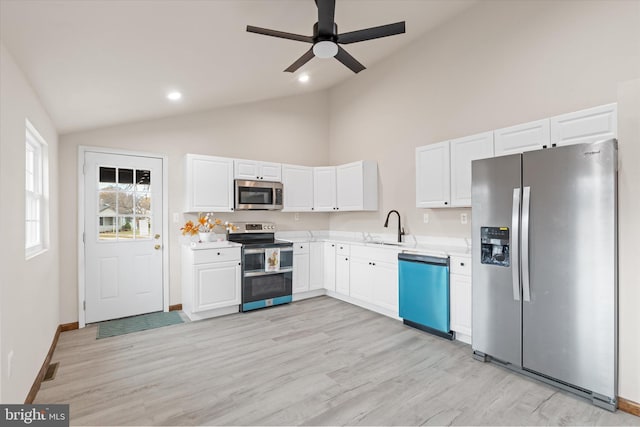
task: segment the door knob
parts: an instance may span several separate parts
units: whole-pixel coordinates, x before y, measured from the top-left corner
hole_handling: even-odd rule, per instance
[[[159,250],[161,247],[162,246],[158,244],[157,243],[154,247],[155,250]]]
[[[155,234],[154,237],[155,239],[159,239],[160,238],[160,234]]]

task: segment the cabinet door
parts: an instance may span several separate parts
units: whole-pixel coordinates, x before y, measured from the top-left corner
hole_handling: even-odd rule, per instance
[[[351,257],[350,262],[350,285],[350,296],[365,302],[372,302],[373,296],[372,288],[373,270],[372,262],[368,259],[364,258]]]
[[[551,143],[559,146],[600,141],[617,137],[617,104],[614,103],[558,116],[551,118]]]
[[[292,289],[293,293],[304,292],[309,290],[309,268],[310,266],[309,253],[303,253],[295,254],[294,252],[293,261],[293,278]]]
[[[348,296],[350,291],[350,266],[349,255],[336,254],[336,292]]]
[[[260,162],[260,173],[259,175],[261,180],[267,181],[282,182],[282,166],[280,163]]]
[[[187,196],[186,212],[204,212],[208,211],[217,212],[233,212],[233,159],[206,156],[186,155],[186,187],[185,192]]]
[[[448,207],[450,202],[450,156],[449,141],[443,142],[416,148],[416,206],[421,208]]]
[[[335,167],[336,168],[336,201],[338,210],[347,211],[357,211],[363,209],[363,166],[361,161]]]
[[[336,167],[316,167],[313,169],[314,183],[314,211],[335,211],[337,206],[336,205]]]
[[[234,162],[234,175],[235,179],[257,180],[260,176],[260,165],[258,161],[247,160],[239,159],[235,159]]]
[[[453,274],[450,275],[451,309],[451,329],[459,333],[471,336],[472,302],[472,292],[471,277]]]
[[[493,157],[493,132],[487,132],[481,134],[457,139],[450,141],[451,161],[451,205],[456,207],[471,206],[471,168],[473,160]]]
[[[304,166],[286,165],[282,165],[283,199],[283,207],[282,211],[294,212],[309,211],[313,210],[313,206],[314,202],[313,197],[313,168]]]
[[[324,278],[324,288],[328,290],[335,291],[336,289],[336,248],[334,243],[325,242],[324,247],[324,270],[323,274]]]
[[[240,295],[240,276],[241,272],[239,262],[234,261],[228,262],[194,265],[194,272],[195,281],[194,288],[194,312],[232,306],[241,302]]]
[[[323,289],[324,285],[324,242],[311,242],[309,245],[309,259],[310,263],[309,274],[310,275],[309,282],[309,290]]]
[[[549,118],[537,121],[531,122],[497,130],[494,131],[495,156],[514,154],[545,148],[550,145],[550,141]]]
[[[398,298],[399,294],[398,281],[398,272],[397,265],[373,261],[373,274],[371,286],[372,290],[372,302],[377,305],[392,312],[397,316],[398,314]]]

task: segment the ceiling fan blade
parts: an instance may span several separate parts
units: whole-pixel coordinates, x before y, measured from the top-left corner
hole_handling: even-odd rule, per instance
[[[335,56],[335,58],[355,73],[358,73],[366,68],[345,50],[342,47],[338,46],[338,52]]]
[[[246,30],[249,32],[276,37],[298,41],[313,43],[313,38],[309,36],[300,35],[291,33],[274,30],[257,27],[248,25]]]
[[[364,41],[379,38],[405,33],[405,21],[396,23],[349,32],[338,35],[337,43],[346,44]]]
[[[317,0],[316,2],[318,9],[318,35],[333,35],[334,31],[335,2],[336,0]]]
[[[283,71],[293,73],[310,60],[314,57],[313,48],[311,48],[305,53],[297,60],[286,69]]]

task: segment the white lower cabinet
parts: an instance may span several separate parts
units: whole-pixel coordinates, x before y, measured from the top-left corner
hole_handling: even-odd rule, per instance
[[[323,274],[324,280],[324,289],[331,291],[336,291],[336,244],[331,242],[324,242],[324,249],[323,254],[324,262]]]
[[[348,296],[350,292],[350,263],[349,254],[350,250],[349,245],[342,244],[338,244],[336,251],[336,260],[335,264],[336,278],[336,292]]]
[[[303,243],[293,243],[293,259],[292,290],[293,294],[309,291],[310,268],[309,247],[309,243],[305,242]]]
[[[195,250],[183,245],[182,254],[182,303],[183,311],[192,321],[238,311],[238,307],[241,301],[241,261],[240,248],[202,249]]]
[[[398,317],[398,285],[397,250],[389,249],[382,249],[358,246],[352,246],[350,261],[350,297],[372,306],[371,308],[384,314]]]
[[[309,245],[309,290],[324,289],[324,242],[311,242]]]
[[[451,256],[450,274],[450,329],[456,332],[456,339],[471,344],[472,324],[472,290],[471,267],[471,258],[465,257],[457,257]]]

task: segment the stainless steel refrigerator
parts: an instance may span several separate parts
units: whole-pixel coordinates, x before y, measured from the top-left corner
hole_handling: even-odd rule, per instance
[[[617,140],[560,147],[474,161],[472,165],[472,273],[473,283],[472,328],[472,346],[475,359],[495,362],[517,371],[574,392],[592,400],[594,404],[614,411],[616,407],[617,383]]]

